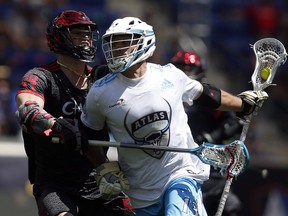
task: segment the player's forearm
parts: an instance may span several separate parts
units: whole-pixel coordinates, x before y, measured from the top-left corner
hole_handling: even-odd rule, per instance
[[[89,146],[88,149],[89,150],[85,153],[87,157],[94,166],[97,167],[102,164],[108,161],[107,157],[106,156],[105,152],[104,152],[102,147]]]
[[[23,104],[27,101],[33,101],[37,102],[38,105],[42,108],[44,107],[44,103],[43,99],[33,94],[25,93],[21,93],[16,96],[16,100],[18,107]]]
[[[106,154],[106,152],[103,147],[91,146],[89,146],[87,152],[85,153],[87,157],[94,166],[97,167],[103,163],[107,162],[108,160]],[[105,128],[102,130],[97,131],[89,128],[82,123],[82,121],[80,121],[79,124],[82,134],[86,134],[84,135],[90,140],[102,140],[107,141],[109,140],[109,136],[108,132]]]
[[[221,90],[221,104],[218,109],[219,110],[226,111],[241,112],[243,108],[243,101],[238,97],[228,93],[228,92]]]

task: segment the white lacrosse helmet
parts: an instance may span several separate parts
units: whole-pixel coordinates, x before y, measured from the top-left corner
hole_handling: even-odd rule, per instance
[[[137,18],[133,17],[125,17],[114,21],[106,32],[102,37],[102,48],[110,71],[114,73],[118,73],[124,71],[133,65],[139,62],[143,61],[152,56],[155,49],[156,48],[155,43],[156,41],[154,32],[153,27],[144,22]]]

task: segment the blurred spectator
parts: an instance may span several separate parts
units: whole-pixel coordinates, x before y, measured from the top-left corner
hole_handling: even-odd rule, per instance
[[[18,124],[16,121],[14,114],[16,110],[16,106],[14,97],[15,95],[12,88],[10,81],[11,69],[8,65],[3,64],[1,65],[0,66],[0,134],[3,135],[16,135],[18,131]]]
[[[278,23],[280,16],[280,12],[275,3],[275,1],[271,0],[259,0],[254,3],[248,5],[246,9],[246,14],[250,24],[250,30],[252,35],[256,36],[257,40],[258,39],[265,37],[275,37],[277,33],[278,29]]]
[[[45,28],[47,21],[43,14],[43,9],[34,6],[21,4],[16,4],[14,10],[10,12],[8,21],[9,25],[9,30],[13,41],[13,46],[19,49],[28,49],[37,46],[38,39],[42,38],[42,32],[45,32]]]

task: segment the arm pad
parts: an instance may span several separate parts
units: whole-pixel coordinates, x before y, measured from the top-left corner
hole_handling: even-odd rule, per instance
[[[16,112],[16,116],[21,127],[24,132],[28,133],[32,133],[44,135],[45,131],[51,128],[51,124],[55,119],[52,115],[48,113],[42,108],[34,101],[26,101],[25,103],[20,106]]]
[[[202,83],[203,89],[203,91],[201,95],[196,99],[194,103],[198,105],[203,106],[214,109],[217,109],[221,104],[221,90],[214,86],[206,83]]]

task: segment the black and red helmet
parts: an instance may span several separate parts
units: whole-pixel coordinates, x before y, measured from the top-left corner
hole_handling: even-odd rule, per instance
[[[192,51],[179,51],[175,53],[176,54],[172,57],[171,61],[176,67],[180,69],[193,79],[199,80],[200,81],[204,78],[205,78],[206,67],[206,63],[204,61],[196,52]]]
[[[56,53],[68,55],[85,62],[90,62],[94,60],[96,51],[96,43],[99,37],[99,33],[96,24],[90,20],[84,12],[72,10],[67,10],[62,12],[52,20],[49,24],[47,28],[46,35],[48,46],[50,50]],[[82,45],[75,45],[71,37],[71,30],[75,28],[85,32],[91,36],[91,41],[89,45],[86,43]]]

